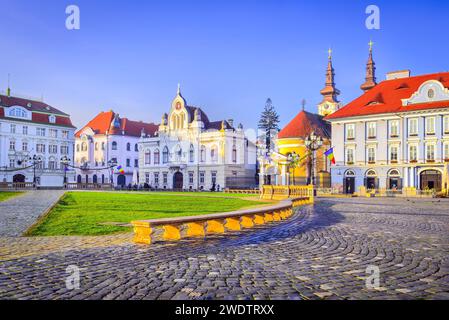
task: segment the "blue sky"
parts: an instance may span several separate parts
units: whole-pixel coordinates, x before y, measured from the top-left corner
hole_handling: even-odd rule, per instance
[[[281,117],[283,126],[300,111],[302,98],[307,100],[307,110],[316,112],[316,104],[322,100],[319,91],[323,88],[328,46],[333,47],[337,86],[341,91],[341,101],[347,103],[361,94],[359,87],[364,80],[369,40],[373,40],[378,80],[384,80],[386,72],[403,69],[411,69],[414,75],[448,70],[449,38],[447,34],[447,22],[449,18],[449,1],[389,1],[323,0],[309,1],[193,0],[173,1],[41,0],[0,0],[1,15],[0,22],[0,90],[6,90],[8,73],[12,74],[12,89],[15,93],[37,97],[44,96],[46,102],[70,114],[75,125],[80,127],[100,111],[112,109],[131,119],[158,122],[163,112],[167,112],[179,81],[184,96],[191,105],[201,106],[212,120],[232,118],[248,127],[255,127],[266,100],[270,96]],[[81,13],[81,30],[69,31],[65,28],[65,7],[71,4],[79,5]],[[365,7],[375,3],[380,8],[381,30],[365,29]]]

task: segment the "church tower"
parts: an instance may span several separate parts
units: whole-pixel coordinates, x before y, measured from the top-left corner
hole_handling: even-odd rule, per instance
[[[375,66],[375,62],[373,61],[372,52],[373,43],[371,40],[369,43],[369,56],[368,61],[366,67],[366,74],[365,81],[366,82],[361,85],[361,89],[366,92],[367,91],[371,89],[377,85],[375,74],[375,70],[376,70]]]
[[[334,69],[332,63],[332,50],[329,48],[328,63],[326,74],[326,79],[325,88],[320,91],[323,96],[323,100],[318,106],[318,114],[322,116],[326,116],[335,112],[340,108],[340,103],[337,97],[341,93],[335,86],[335,80],[334,82],[335,74]]]

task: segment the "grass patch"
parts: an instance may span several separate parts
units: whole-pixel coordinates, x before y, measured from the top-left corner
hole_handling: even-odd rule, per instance
[[[13,197],[15,197],[23,193],[21,192],[14,192],[4,191],[0,191],[0,202],[2,202]]]
[[[224,198],[229,195],[216,193],[212,195],[193,193],[189,194],[183,193],[177,194],[168,192],[163,194],[155,193],[128,193],[106,192],[67,192],[50,213],[27,234],[34,236],[79,235],[102,235],[130,231],[130,228],[107,223],[122,223],[126,224],[134,220],[177,217],[182,216],[190,216],[223,212],[232,211],[247,207],[266,204],[266,202],[244,200],[239,197]]]

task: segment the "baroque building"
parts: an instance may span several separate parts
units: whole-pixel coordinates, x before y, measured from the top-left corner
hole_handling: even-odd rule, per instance
[[[0,182],[7,183],[13,182],[18,183],[28,183],[33,184],[37,187],[62,187],[68,174],[61,160],[73,159],[74,128],[69,115],[41,101],[11,95],[11,91],[8,87],[6,95],[0,95]]]
[[[157,132],[154,136],[146,134],[142,135],[139,145],[140,183],[159,189],[180,189],[203,190],[230,188],[255,187],[255,178],[256,162],[256,149],[255,144],[248,140],[241,124],[235,127],[232,120],[210,121],[207,115],[201,108],[188,105],[178,88],[177,94],[172,103],[169,113],[164,114]]]
[[[286,185],[293,184],[298,185],[313,184],[317,187],[322,188],[330,187],[330,163],[324,153],[331,147],[331,129],[330,125],[327,121],[323,120],[324,116],[331,114],[340,108],[340,103],[337,98],[340,92],[335,85],[335,72],[332,63],[332,51],[329,49],[328,63],[326,74],[325,88],[320,91],[324,99],[318,105],[318,114],[305,111],[305,102],[303,102],[302,110],[279,132],[275,140],[275,148],[267,159],[264,155],[259,158],[260,168],[260,184],[267,180],[276,185]],[[322,145],[316,150],[310,150],[306,143],[307,138],[313,134],[322,140]],[[270,176],[270,179],[266,179],[265,176]],[[292,158],[293,154],[296,159]]]
[[[123,187],[133,183],[133,175],[137,176],[139,165],[139,151],[138,144],[143,133],[153,137],[158,128],[157,124],[128,120],[112,110],[100,113],[96,116],[85,126],[76,133],[75,154],[76,175],[75,180],[78,183],[108,184],[112,182],[113,185]],[[121,173],[111,168],[114,165],[121,166],[125,173]]]
[[[332,142],[337,165],[332,167],[332,185],[346,193],[353,193],[363,187],[370,190],[399,190],[406,188],[420,190],[447,190],[449,158],[449,72],[444,72],[415,76],[411,76],[408,70],[389,73],[386,80],[376,84],[374,63],[372,59],[372,46],[370,43],[370,54],[367,66],[366,82],[361,86],[365,93],[325,119],[332,123]]]

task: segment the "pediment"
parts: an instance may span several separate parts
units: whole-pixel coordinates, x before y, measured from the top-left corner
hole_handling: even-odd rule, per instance
[[[407,99],[402,99],[402,105],[405,106],[416,104],[443,101],[449,101],[449,90],[444,87],[442,83],[436,80],[430,80],[423,83],[415,93],[413,93],[411,97]]]

